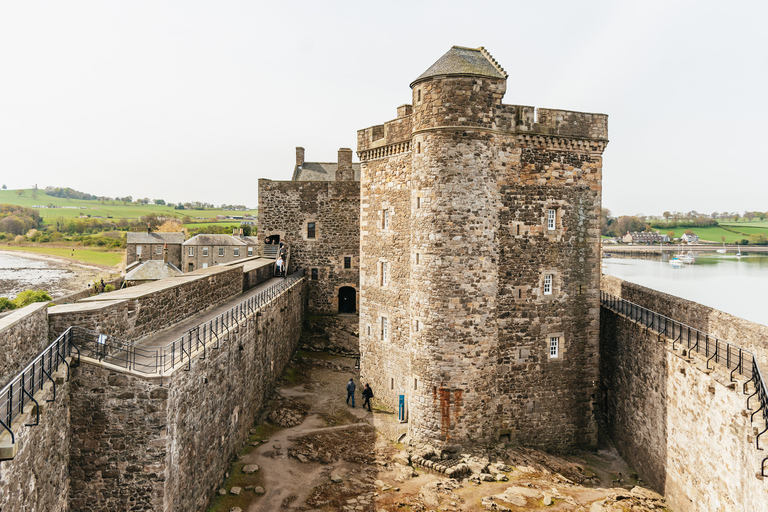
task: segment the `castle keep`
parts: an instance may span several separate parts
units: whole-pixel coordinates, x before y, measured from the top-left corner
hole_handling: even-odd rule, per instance
[[[599,261],[602,155],[607,142],[607,115],[502,104],[508,76],[486,50],[455,46],[412,83],[412,105],[399,106],[397,119],[358,131],[358,153],[361,163],[360,269],[360,345],[362,378],[377,388],[377,396],[396,408],[398,395],[405,395],[409,412],[408,429],[412,437],[451,445],[509,436],[510,440],[552,448],[597,445],[597,428],[592,406],[598,379]]]

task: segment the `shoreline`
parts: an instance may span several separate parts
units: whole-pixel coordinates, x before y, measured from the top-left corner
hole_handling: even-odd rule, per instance
[[[0,247],[0,256],[15,257],[25,259],[47,262],[51,267],[70,272],[71,276],[50,282],[43,286],[27,285],[24,280],[7,279],[0,281],[0,297],[7,297],[12,300],[20,291],[28,289],[43,289],[49,293],[53,299],[69,295],[87,289],[90,284],[101,279],[110,280],[122,273],[114,266],[109,266],[79,262],[68,258],[19,250],[4,250]]]

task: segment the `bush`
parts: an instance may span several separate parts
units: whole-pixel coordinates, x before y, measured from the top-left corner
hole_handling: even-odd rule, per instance
[[[14,242],[17,243],[21,243],[25,241],[26,240],[24,236],[22,235],[18,235],[14,238]]]
[[[10,300],[4,297],[0,297],[0,312],[4,312],[3,311],[16,309],[16,307],[14,303]]]
[[[750,235],[749,240],[749,245],[768,245],[768,238],[765,234],[758,233]]]
[[[105,287],[104,292],[111,292],[115,290],[115,288],[113,285],[109,284],[108,283]]]
[[[45,290],[26,290],[17,295],[13,302],[17,308],[21,308],[36,302],[45,302],[53,300]]]

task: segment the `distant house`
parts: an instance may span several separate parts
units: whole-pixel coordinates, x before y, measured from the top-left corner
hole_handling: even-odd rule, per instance
[[[216,234],[199,234],[182,244],[182,268],[184,272],[191,272],[195,270],[211,266],[223,264],[256,255],[255,249],[256,243],[255,237],[235,237],[230,235]]]
[[[699,239],[698,235],[694,234],[683,234],[680,240],[689,244],[698,243]]]
[[[166,233],[128,232],[126,241],[127,245],[126,251],[127,255],[126,266],[138,261],[159,260],[164,260],[163,248],[167,243],[168,253],[168,261],[176,267],[180,267],[182,262],[181,253],[181,246],[184,241],[185,237],[183,233]]]
[[[126,286],[133,286],[159,280],[182,275],[182,271],[169,262],[160,260],[151,260],[143,263],[128,273],[125,277]]]
[[[629,232],[621,239],[626,243],[641,244],[667,242],[670,240],[668,235],[662,235],[658,232]]]

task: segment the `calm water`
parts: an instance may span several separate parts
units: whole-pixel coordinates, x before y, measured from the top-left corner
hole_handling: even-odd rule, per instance
[[[0,297],[14,298],[18,293],[27,289],[41,289],[52,290],[56,288],[60,282],[72,277],[75,273],[56,263],[14,255],[0,254]]]
[[[746,256],[739,260],[733,255],[707,255],[698,257],[694,265],[686,265],[681,268],[674,268],[665,261],[643,259],[603,258],[603,272],[634,283],[691,300],[761,324],[768,325],[768,308],[766,304],[768,296],[768,256]]]

